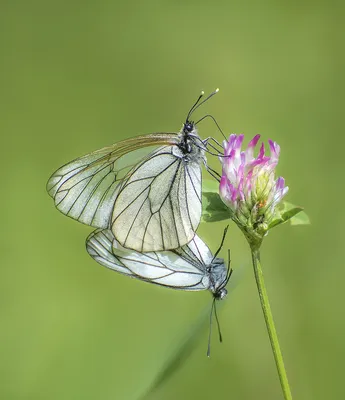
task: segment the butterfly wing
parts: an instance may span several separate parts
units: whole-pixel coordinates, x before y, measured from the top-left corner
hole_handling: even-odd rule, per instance
[[[206,266],[211,266],[214,260],[214,257],[211,251],[207,245],[202,240],[199,236],[195,234],[193,239],[186,245],[180,248],[173,250],[176,254],[190,262],[198,263],[200,269],[204,269],[206,272]]]
[[[122,141],[79,158],[58,169],[50,178],[47,184],[47,190],[50,196],[54,199],[56,208],[64,214],[85,224],[101,228],[108,228],[119,184],[126,174],[131,166],[135,165],[137,159],[143,157],[143,151],[147,154],[150,150],[142,148],[150,146],[160,146],[175,143],[178,135],[174,133],[160,133],[141,136]]]
[[[123,274],[148,282],[176,289],[192,291],[203,290],[208,289],[208,278],[205,274],[206,267],[200,264],[200,260],[194,260],[181,256],[173,251],[154,252],[142,253],[123,248],[115,239],[111,230],[97,230],[88,237],[86,243],[86,247],[89,254],[100,264]],[[185,247],[191,246],[189,244]],[[195,243],[193,239],[194,247]]]
[[[191,241],[199,224],[201,216],[201,165],[203,158],[203,153],[192,159],[186,159],[185,154],[176,146],[166,146],[159,149],[144,160],[129,173],[129,177],[122,184],[115,201],[114,210],[112,218],[112,230],[116,239],[125,247],[141,252],[169,250],[178,248]]]

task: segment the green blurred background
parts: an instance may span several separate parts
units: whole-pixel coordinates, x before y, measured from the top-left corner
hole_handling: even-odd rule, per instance
[[[225,343],[219,344],[214,331],[211,358],[206,357],[208,324],[194,334],[193,325],[212,306],[209,293],[184,293],[153,286],[119,275],[99,266],[84,250],[84,240],[92,229],[65,217],[56,210],[45,190],[46,180],[56,168],[76,157],[119,140],[144,133],[179,130],[189,108],[202,88],[207,92],[219,87],[222,91],[197,113],[212,113],[226,132],[246,133],[247,142],[256,132],[281,144],[282,153],[278,173],[284,176],[290,189],[286,200],[304,206],[312,221],[312,226],[281,226],[271,232],[263,245],[262,258],[266,281],[294,399],[345,399],[343,379],[345,349],[344,298],[344,218],[343,206],[344,86],[343,21],[344,3],[320,1],[151,1],[1,1],[0,10],[1,71],[0,116],[2,151],[0,311],[0,399],[140,399],[188,334],[195,335],[195,346],[188,358],[149,398],[156,399],[281,399],[282,395],[259,303],[246,242],[237,229],[232,226],[228,238],[234,268],[241,268],[235,288],[219,312]],[[215,251],[225,223],[201,225],[199,232]],[[200,125],[201,136],[221,137],[213,123],[206,121]],[[214,168],[219,168],[217,160],[209,160]]]

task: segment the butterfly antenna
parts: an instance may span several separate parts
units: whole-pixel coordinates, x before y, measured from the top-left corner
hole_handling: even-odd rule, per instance
[[[193,105],[188,113],[186,118],[186,122],[188,122],[191,115],[197,106],[199,102],[204,95],[204,91],[201,91],[201,92],[195,103]]]
[[[210,324],[209,333],[208,342],[207,357],[210,357],[211,345],[212,327],[212,320],[213,310],[215,306],[215,298],[213,298],[211,309],[210,316]]]
[[[225,239],[229,226],[230,225],[226,226],[223,233],[223,237],[222,238],[221,243],[213,258],[211,262],[213,262],[221,250],[223,246]]]
[[[217,324],[219,336],[219,340],[221,344],[223,340],[222,341],[222,336],[221,332],[220,325],[217,313],[216,303],[215,302],[215,298],[214,301],[214,308],[215,316]]]
[[[188,121],[192,113],[198,108],[212,97],[217,93],[219,92],[219,90],[218,88],[209,95],[202,101],[200,103],[200,99],[203,97],[204,93],[203,90],[197,100],[189,112],[187,116],[186,122],[187,121]]]
[[[225,140],[227,140],[227,139],[224,133],[220,127],[218,123],[214,117],[212,115],[208,114],[204,116],[195,123],[195,125],[196,125],[203,120],[207,118],[211,118],[215,124]],[[205,102],[207,100],[206,98]]]

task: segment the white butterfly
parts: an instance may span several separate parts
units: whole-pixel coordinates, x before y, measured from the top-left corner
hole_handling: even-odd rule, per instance
[[[158,251],[176,249],[191,241],[200,222],[201,214],[201,166],[206,163],[205,151],[207,140],[203,141],[199,137],[195,124],[188,119],[198,107],[215,94],[217,90],[200,103],[203,92],[189,112],[182,129],[179,133],[157,133],[133,138],[119,142],[79,158],[58,169],[50,178],[47,184],[47,191],[54,200],[56,208],[66,215],[88,225],[105,229],[111,229],[116,239],[122,246],[141,252]],[[143,158],[143,147],[162,146]]]
[[[188,244],[178,249],[169,251],[141,253],[124,248],[117,242],[111,230],[105,230],[96,230],[86,239],[86,247],[89,254],[100,264],[120,273],[151,283],[176,289],[191,291],[209,290],[215,299],[223,299],[227,293],[226,286],[230,278],[232,270],[226,267],[223,259],[216,257],[220,248],[214,257],[207,245],[196,235]],[[223,244],[225,232],[222,243]]]

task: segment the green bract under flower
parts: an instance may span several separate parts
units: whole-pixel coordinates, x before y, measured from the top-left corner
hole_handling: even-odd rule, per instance
[[[281,177],[275,178],[275,169],[278,163],[280,148],[278,144],[269,139],[270,156],[265,155],[265,148],[263,142],[260,148],[258,156],[254,158],[254,150],[261,136],[257,135],[250,141],[246,150],[242,151],[242,146],[244,135],[231,134],[228,141],[224,141],[224,157],[220,157],[222,165],[222,175],[220,183],[220,197],[225,204],[231,211],[233,220],[243,229],[247,232],[254,231],[259,234],[263,234],[267,231],[269,223],[272,221],[276,213],[276,207],[288,191],[288,187],[285,186],[285,180]]]

